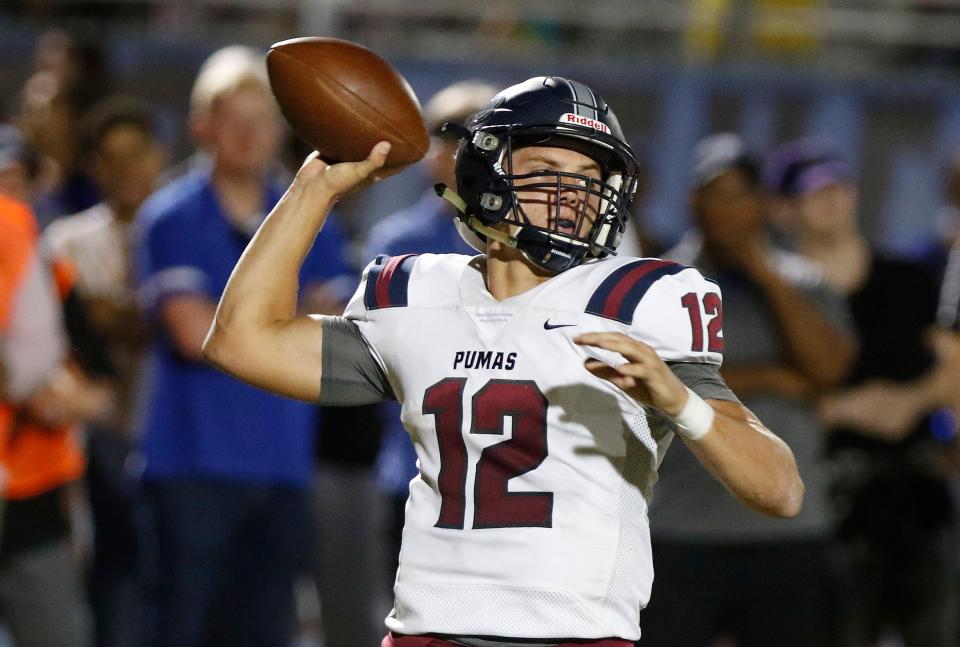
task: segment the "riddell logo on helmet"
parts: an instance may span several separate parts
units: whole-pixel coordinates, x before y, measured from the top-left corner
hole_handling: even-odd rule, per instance
[[[592,128],[610,135],[610,128],[605,124],[599,121],[583,116],[570,113],[566,113],[560,117],[560,123],[571,123]]]

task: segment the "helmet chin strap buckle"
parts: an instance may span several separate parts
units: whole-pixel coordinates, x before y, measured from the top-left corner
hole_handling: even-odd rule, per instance
[[[517,238],[490,227],[484,224],[474,216],[469,216],[466,212],[467,207],[466,203],[459,195],[444,184],[439,183],[434,185],[434,189],[438,196],[446,200],[456,208],[462,215],[468,216],[466,220],[468,224],[472,229],[481,233],[485,236],[489,238],[511,247],[517,247]],[[496,198],[501,201],[501,198],[492,194],[486,194]]]

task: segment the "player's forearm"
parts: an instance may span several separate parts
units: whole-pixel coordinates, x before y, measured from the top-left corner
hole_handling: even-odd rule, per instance
[[[802,503],[804,488],[792,452],[786,444],[772,433],[748,410],[738,403],[713,400],[709,402],[716,413],[711,431],[697,441],[685,440],[686,444],[703,465],[740,501],[750,509],[770,516],[791,517],[798,513]]]

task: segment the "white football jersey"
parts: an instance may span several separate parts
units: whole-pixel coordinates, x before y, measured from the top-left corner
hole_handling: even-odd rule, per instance
[[[619,330],[652,346],[664,360],[720,364],[722,348],[720,289],[696,270],[667,261],[618,257],[577,266],[518,296],[498,301],[487,291],[476,261],[460,254],[380,257],[369,268],[345,315],[357,324],[402,404],[402,420],[416,448],[420,474],[411,482],[395,594],[395,607],[386,622],[391,631],[407,634],[432,633],[530,638],[639,638],[639,611],[648,601],[653,577],[646,507],[661,459],[673,435],[664,420],[583,367],[590,356],[615,364],[625,361],[617,354],[572,343],[578,333]]]

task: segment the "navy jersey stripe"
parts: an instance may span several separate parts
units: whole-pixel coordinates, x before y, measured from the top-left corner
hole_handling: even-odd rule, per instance
[[[410,275],[417,255],[409,254],[393,257],[382,255],[377,257],[375,265],[371,267],[368,273],[364,297],[365,307],[369,310],[392,307],[402,307],[408,305],[408,287]]]
[[[367,310],[376,309],[375,288],[380,274],[383,270],[386,263],[390,258],[388,255],[378,255],[375,259],[367,274],[366,284],[364,294],[364,305]]]
[[[390,307],[403,306],[408,306],[408,293],[409,281],[412,270],[416,260],[416,255],[409,254],[403,257],[399,264],[390,281],[388,289]]]
[[[662,277],[679,273],[688,267],[673,262],[653,259],[644,259],[625,264],[613,272],[604,280],[590,298],[586,309],[586,313],[615,320],[628,325],[632,323],[634,312],[642,299],[653,284]]]

